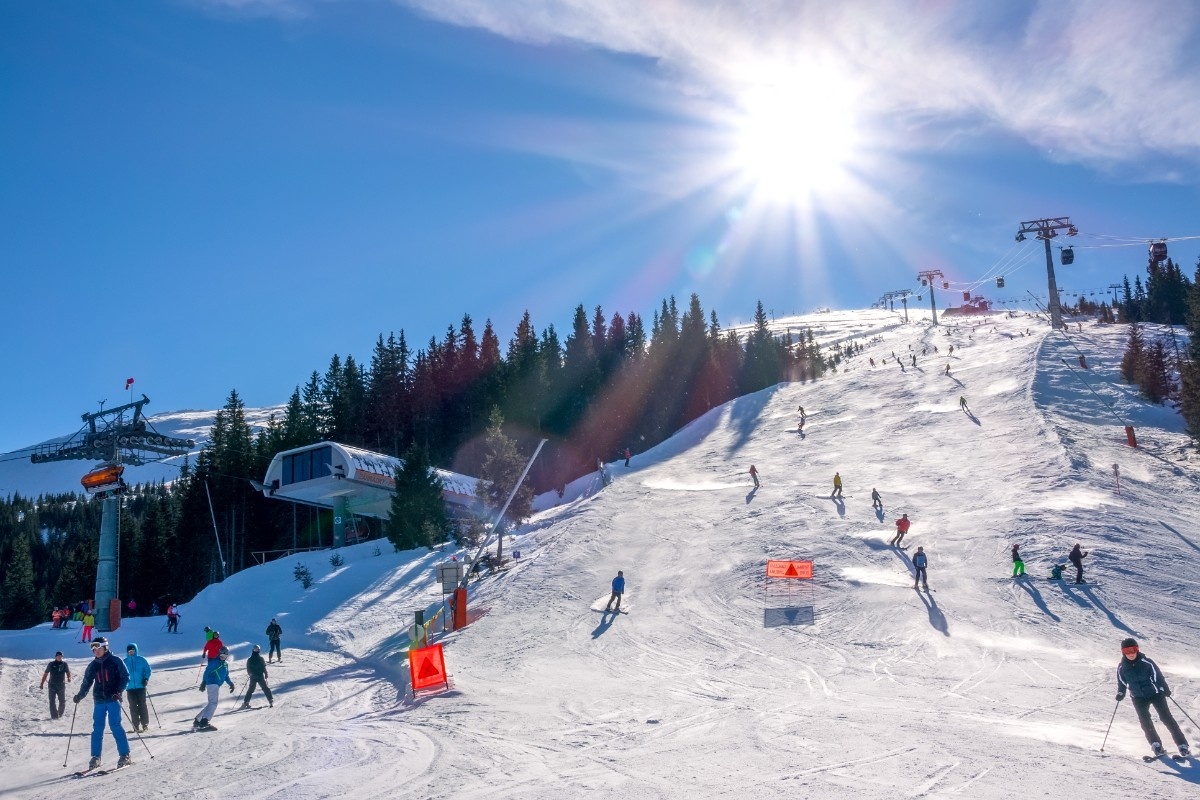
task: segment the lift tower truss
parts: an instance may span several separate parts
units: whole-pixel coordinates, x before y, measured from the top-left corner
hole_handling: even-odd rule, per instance
[[[935,291],[935,280],[940,279],[944,280],[944,276],[941,270],[925,270],[918,273],[918,278],[922,284],[928,286],[931,301],[932,321],[933,325],[937,327],[938,323],[936,312]]]
[[[81,415],[87,427],[65,441],[41,445],[31,455],[32,464],[71,460],[91,460],[103,462],[84,476],[82,483],[87,492],[102,497],[102,512],[95,595],[96,628],[101,632],[113,631],[120,623],[120,607],[117,601],[119,496],[127,487],[121,477],[125,464],[140,465],[146,463],[149,453],[170,456],[185,455],[196,445],[193,440],[161,436],[149,427],[142,412],[149,399],[143,394],[140,400],[106,410]]]
[[[1078,230],[1070,221],[1068,217],[1051,218],[1022,222],[1015,238],[1019,243],[1027,238],[1026,234],[1032,234],[1044,242],[1047,268],[1048,290],[1048,304],[1052,328],[1056,330],[1063,327],[1061,307],[1054,269],[1050,240],[1063,233],[1069,236],[1077,236]]]
[[[912,290],[905,290],[898,290],[886,292],[882,297],[882,301],[889,304],[889,310],[894,311],[894,300],[898,299],[902,302],[905,318],[905,323],[908,323],[907,304],[907,297],[912,294]]]

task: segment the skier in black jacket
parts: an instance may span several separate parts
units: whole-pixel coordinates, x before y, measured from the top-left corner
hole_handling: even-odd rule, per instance
[[[261,686],[262,690],[268,701],[269,706],[273,707],[273,695],[266,681],[267,677],[266,664],[261,656],[261,649],[259,645],[254,644],[251,656],[247,659],[246,666],[248,676],[247,689],[242,708],[249,708],[251,697],[256,686]]]
[[[128,671],[123,661],[109,653],[107,638],[101,636],[94,639],[91,644],[94,659],[86,668],[79,691],[72,699],[77,705],[87,694],[89,690],[93,690],[94,708],[91,741],[91,758],[88,769],[97,769],[101,764],[104,728],[106,721],[116,741],[119,757],[118,768],[131,764],[129,743],[122,725],[121,699],[128,682]]]
[[[1116,699],[1118,703],[1129,693],[1143,731],[1155,754],[1160,756],[1163,752],[1161,740],[1150,716],[1149,709],[1152,705],[1160,719],[1172,735],[1181,755],[1190,756],[1189,744],[1169,709],[1166,698],[1171,696],[1171,691],[1163,674],[1154,662],[1139,651],[1138,643],[1133,638],[1127,638],[1121,643],[1122,659],[1117,669],[1118,689]]]
[[[281,663],[282,659],[280,643],[282,632],[282,628],[273,617],[265,632],[268,637],[270,646],[268,664],[276,655]]]
[[[49,678],[50,690],[49,700],[51,719],[58,719],[63,715],[65,706],[65,683],[73,679],[69,667],[63,658],[63,652],[57,651],[53,661],[49,662],[43,675],[40,688],[44,689]]]
[[[1088,555],[1088,551],[1082,551],[1080,543],[1076,543],[1069,554],[1068,559],[1076,568],[1076,578],[1074,582],[1078,584],[1084,583],[1083,574],[1083,566],[1082,559]]]

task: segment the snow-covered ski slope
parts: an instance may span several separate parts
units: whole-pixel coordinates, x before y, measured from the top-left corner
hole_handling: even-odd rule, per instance
[[[160,633],[162,618],[128,621],[114,641],[136,640],[157,670],[150,689],[163,726],[132,746],[138,765],[114,777],[109,791],[139,797],[687,798],[1106,797],[1195,798],[1200,764],[1142,763],[1147,748],[1128,700],[1119,706],[1104,753],[1098,751],[1113,711],[1119,641],[1132,634],[1164,669],[1183,708],[1200,720],[1200,646],[1194,623],[1200,591],[1200,488],[1180,420],[1171,410],[1145,405],[1116,375],[1126,329],[1085,323],[1066,340],[1029,317],[959,320],[951,336],[910,313],[912,325],[880,312],[844,313],[867,351],[819,382],[776,386],[713,410],[659,446],[608,466],[614,483],[599,492],[592,476],[569,486],[568,502],[539,514],[508,547],[523,551],[516,567],[471,586],[472,625],[443,638],[452,689],[410,698],[403,652],[412,612],[440,601],[431,567],[451,553],[393,553],[370,542],[343,550],[346,564],[335,570],[322,552],[250,569],[206,590],[185,608],[181,636]],[[78,676],[87,662],[77,634],[41,629],[0,634],[0,695],[4,702],[0,795],[53,799],[75,789],[62,766],[70,719],[51,723],[37,682],[59,641]],[[213,719],[220,731],[202,737],[185,732],[204,698],[194,689],[203,624],[217,626],[234,649],[240,689],[247,655],[273,615],[284,628],[284,664],[269,668],[276,708],[233,713],[231,697]],[[788,594],[765,588],[768,558],[813,559],[816,579]],[[589,608],[620,568],[636,601],[628,615],[600,615]],[[1076,541],[1089,551],[1085,587],[1046,579]],[[812,625],[764,627],[765,606],[812,606]],[[86,763],[91,700],[82,704],[68,767]],[[919,545],[928,553],[930,594],[913,592],[909,559]],[[903,512],[913,520],[904,551],[886,546]],[[297,559],[309,565],[318,582],[306,592],[290,579]],[[1011,580],[1011,544],[1020,543],[1030,578]],[[835,470],[846,483],[843,503],[829,500]],[[1140,449],[1125,446],[1124,419],[1135,426]],[[884,496],[882,519],[870,506],[872,486]],[[809,414],[803,437],[795,431],[798,404]],[[1200,735],[1172,704],[1194,746]],[[754,463],[764,484],[754,492],[747,470]],[[114,743],[106,738],[104,762],[116,763]],[[1092,369],[1077,369],[1080,350]]]

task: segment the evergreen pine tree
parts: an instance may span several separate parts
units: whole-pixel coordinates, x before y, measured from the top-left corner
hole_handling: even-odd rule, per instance
[[[1134,322],[1130,324],[1129,338],[1121,362],[1120,371],[1123,378],[1130,384],[1136,384],[1139,376],[1142,372],[1145,359],[1145,343],[1140,323]]]
[[[12,541],[11,548],[5,569],[3,582],[0,586],[0,626],[7,629],[31,627],[43,621],[46,616],[45,602],[41,591],[35,585],[34,572],[29,541],[25,535],[19,533]]]
[[[389,516],[384,526],[386,536],[399,551],[422,547],[433,547],[446,539],[450,531],[445,505],[442,480],[429,461],[428,452],[424,447],[414,444],[405,452],[402,465],[395,472],[395,492],[392,498]]]
[[[499,512],[522,474],[526,460],[517,449],[515,442],[503,432],[504,421],[499,409],[493,409],[485,436],[485,454],[475,494],[492,517]],[[534,494],[532,486],[526,481],[518,490],[499,524],[503,528],[508,520],[517,526],[527,520],[531,514]],[[498,545],[497,557],[502,557],[502,549]],[[498,535],[498,543],[503,540]]]

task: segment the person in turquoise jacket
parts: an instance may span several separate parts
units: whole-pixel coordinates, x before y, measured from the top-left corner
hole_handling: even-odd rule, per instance
[[[217,659],[211,662],[205,671],[200,690],[208,692],[208,701],[206,705],[193,721],[193,727],[202,730],[216,730],[211,724],[211,719],[217,708],[221,684],[228,684],[230,694],[234,692],[235,687],[229,675],[228,661],[230,657],[230,650],[222,645]]]
[[[124,662],[129,674],[129,680],[126,691],[129,702],[129,711],[133,732],[145,732],[148,728],[149,715],[147,707],[146,694],[152,670],[147,660],[138,654],[138,644],[129,642],[126,649],[127,655]]]

